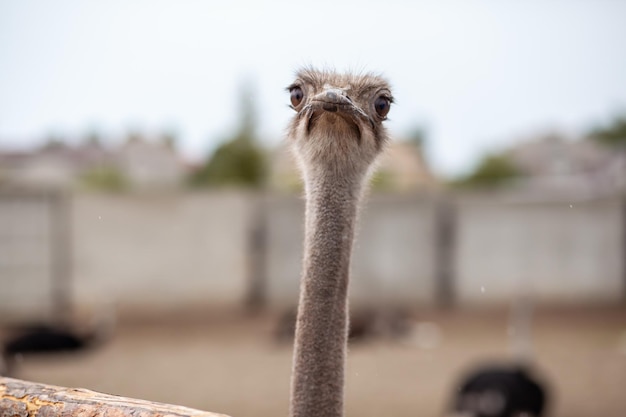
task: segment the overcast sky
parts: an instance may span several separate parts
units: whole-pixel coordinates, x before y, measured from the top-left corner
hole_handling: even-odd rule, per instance
[[[238,88],[246,78],[256,84],[256,94],[249,98],[257,105],[261,132],[267,144],[278,144],[291,113],[284,87],[290,83],[295,70],[302,64],[383,72],[391,82],[398,102],[391,109],[389,127],[397,137],[420,125],[428,129],[428,155],[436,171],[450,175],[467,169],[483,151],[499,148],[534,133],[557,128],[575,134],[626,109],[626,0],[559,1],[306,1],[160,1],[0,0],[0,147],[23,148],[39,142],[50,133],[76,138],[93,130],[117,139],[130,129],[154,132],[164,129],[177,130],[184,155],[197,159],[209,152],[237,123]]]

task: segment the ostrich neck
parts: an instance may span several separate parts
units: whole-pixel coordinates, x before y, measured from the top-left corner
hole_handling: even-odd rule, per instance
[[[307,183],[305,254],[295,338],[291,410],[291,417],[339,417],[343,415],[343,392],[348,320],[348,303],[347,299],[351,250],[362,181],[344,181],[327,174]]]

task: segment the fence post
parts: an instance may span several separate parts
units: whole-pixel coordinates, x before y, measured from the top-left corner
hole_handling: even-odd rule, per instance
[[[622,212],[622,225],[621,223],[622,231],[622,266],[621,264],[622,272],[623,294],[623,302],[626,303],[626,194],[622,198],[621,210]]]
[[[266,305],[267,267],[266,268],[267,256],[267,199],[265,193],[259,195],[255,195],[252,205],[251,221],[247,239],[248,275],[248,280],[246,300],[246,307],[252,311],[262,308]]]
[[[52,283],[53,318],[62,323],[66,322],[71,316],[73,306],[72,269],[72,231],[71,226],[72,220],[70,196],[68,191],[50,191],[45,199],[49,207],[50,243],[51,262],[50,269],[50,276]]]
[[[457,219],[457,212],[456,207],[451,197],[443,195],[437,200],[435,218],[435,257],[436,293],[437,303],[443,307],[451,307],[455,301],[455,283],[454,276],[455,272],[454,268]]]

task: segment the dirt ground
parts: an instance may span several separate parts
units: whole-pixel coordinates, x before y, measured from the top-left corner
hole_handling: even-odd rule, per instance
[[[269,314],[247,316],[240,313],[226,313],[207,319],[201,324],[161,323],[125,325],[118,328],[113,339],[100,349],[76,356],[24,358],[17,376],[24,379],[72,387],[83,387],[108,393],[178,404],[240,417],[287,416],[291,353],[291,345],[278,343],[272,336],[276,318]],[[427,341],[410,337],[402,341],[374,340],[351,345],[348,361],[346,407],[348,416],[372,417],[377,416],[441,416],[460,374],[476,363],[488,360],[503,360],[510,356],[506,312],[416,312],[415,318],[421,333],[427,332]],[[552,388],[550,415],[557,417],[626,417],[626,308],[571,311],[538,311],[533,330],[535,357],[539,369]]]

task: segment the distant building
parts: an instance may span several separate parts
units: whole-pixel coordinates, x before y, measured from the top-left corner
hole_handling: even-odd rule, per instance
[[[118,149],[115,155],[116,165],[133,186],[139,188],[173,188],[181,185],[184,179],[186,172],[186,168],[182,161],[174,149],[166,144],[149,142],[141,139],[137,139],[128,141]]]
[[[85,175],[104,169],[116,171],[132,188],[144,189],[149,188],[171,188],[181,185],[185,177],[187,168],[174,149],[166,144],[135,138],[116,148],[106,148],[97,143],[86,143],[74,146],[62,143],[53,143],[32,151],[12,152],[0,152],[0,182],[8,182],[13,184],[24,185],[62,187],[66,188],[80,186]]]
[[[421,147],[413,143],[406,141],[392,141],[381,156],[379,161],[378,170],[389,183],[391,189],[397,191],[401,191],[432,190],[440,185],[437,179],[431,170]]]
[[[575,140],[552,134],[523,142],[513,147],[507,154],[515,165],[523,172],[524,177],[520,182],[520,187],[532,191],[552,193],[575,193],[583,195],[593,195],[626,191],[626,150],[612,149],[590,140]]]
[[[428,165],[420,147],[409,142],[393,140],[389,144],[379,159],[374,181],[374,186],[384,190],[403,192],[435,189],[440,185]],[[270,186],[275,189],[285,191],[292,191],[302,188],[300,176],[296,161],[286,144],[282,144],[270,155]]]

